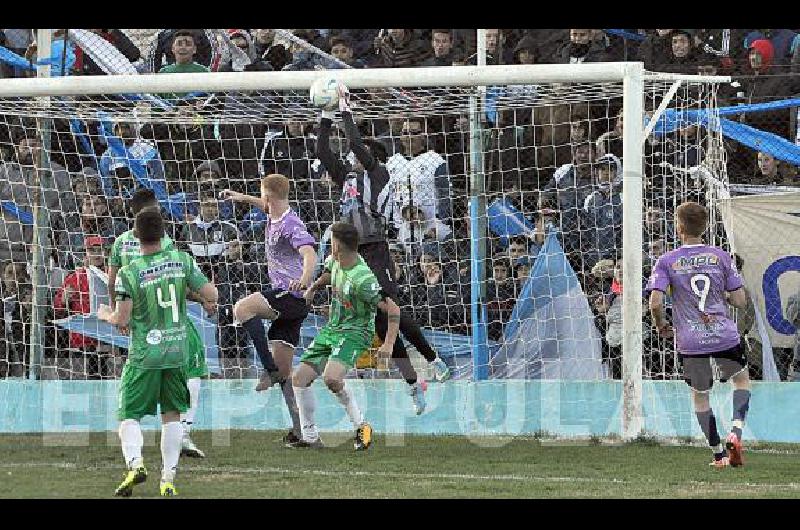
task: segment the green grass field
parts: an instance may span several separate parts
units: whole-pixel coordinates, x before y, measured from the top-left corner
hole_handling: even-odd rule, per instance
[[[598,497],[704,498],[709,497],[800,497],[800,446],[778,444],[753,446],[746,454],[746,467],[720,470],[707,467],[711,455],[707,448],[687,446],[662,446],[645,442],[614,446],[598,444],[566,445],[534,438],[516,439],[502,446],[500,439],[489,439],[481,446],[462,437],[406,436],[402,439],[378,437],[368,452],[356,453],[342,435],[323,436],[323,440],[334,446],[321,450],[288,450],[279,443],[282,432],[230,431],[228,441],[218,433],[200,432],[192,434],[197,444],[207,452],[206,460],[182,459],[176,483],[181,498],[261,498],[280,497],[303,498],[428,498],[485,497],[489,498]],[[123,475],[122,456],[115,433],[94,433],[90,436],[70,435],[58,438],[35,435],[0,435],[0,498],[109,498]],[[148,481],[135,490],[134,497],[156,497],[160,470],[158,439],[152,432],[146,432],[144,459],[150,473]]]

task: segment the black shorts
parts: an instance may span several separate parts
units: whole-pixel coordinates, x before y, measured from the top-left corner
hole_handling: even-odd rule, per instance
[[[390,296],[397,304],[399,290],[394,277],[394,265],[387,241],[380,241],[382,242],[369,243],[359,246],[359,253],[375,275],[385,295]]]
[[[713,386],[715,375],[715,365],[717,378],[723,383],[735,375],[747,368],[747,361],[743,343],[727,350],[705,354],[686,355],[679,353],[679,359],[683,367],[684,379],[690,387],[699,392],[708,392]]]
[[[272,321],[268,331],[268,340],[273,341],[280,341],[294,348],[300,344],[300,335],[302,324],[309,312],[305,299],[298,298],[286,291],[275,289],[266,289],[261,293],[278,316],[276,320]]]

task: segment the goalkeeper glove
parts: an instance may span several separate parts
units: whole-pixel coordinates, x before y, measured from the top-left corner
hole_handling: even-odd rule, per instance
[[[348,87],[342,83],[340,81],[337,86],[337,90],[339,95],[339,108],[340,112],[352,112],[350,104],[350,93]]]

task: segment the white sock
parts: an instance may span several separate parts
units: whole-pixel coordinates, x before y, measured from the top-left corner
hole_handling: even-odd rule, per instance
[[[126,464],[130,470],[142,465],[142,457],[143,437],[139,422],[133,419],[126,419],[121,422],[119,428],[119,434],[123,454]]]
[[[342,388],[339,392],[334,394],[345,408],[355,430],[363,423],[363,416],[353,396],[344,384]]]
[[[173,482],[177,468],[181,450],[181,444],[183,433],[183,428],[180,422],[170,422],[162,425],[161,445],[162,461],[162,481]]]
[[[314,421],[315,401],[313,390],[311,387],[300,387],[294,386],[294,391],[298,407],[302,433],[302,439],[308,442],[316,441],[319,437],[318,431]]]
[[[181,422],[183,426],[185,436],[189,436],[194,420],[195,415],[198,407],[201,383],[201,378],[193,378],[186,381],[190,396],[190,405],[186,412],[186,413],[181,414]]]

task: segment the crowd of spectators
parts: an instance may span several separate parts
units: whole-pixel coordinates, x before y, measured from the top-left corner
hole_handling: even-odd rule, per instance
[[[223,368],[243,367],[247,354],[245,333],[233,321],[232,306],[239,298],[267,283],[263,244],[263,211],[242,209],[219,199],[223,188],[258,195],[260,174],[281,173],[292,179],[292,203],[319,242],[337,214],[341,194],[316,156],[316,123],[302,120],[258,123],[213,123],[193,120],[197,104],[177,93],[175,113],[187,117],[181,124],[159,121],[154,110],[143,105],[135,122],[85,121],[81,132],[70,120],[54,120],[47,172],[43,168],[41,134],[36,121],[5,115],[0,126],[0,253],[5,340],[0,341],[0,377],[22,375],[28,365],[33,241],[32,216],[46,217],[49,237],[44,241],[50,304],[45,320],[89,312],[87,267],[105,270],[110,242],[131,226],[125,199],[141,185],[155,190],[169,216],[172,240],[195,257],[207,275],[220,286],[219,340]],[[501,197],[533,223],[532,235],[487,240],[486,293],[490,340],[499,342],[549,228],[554,228],[594,310],[612,372],[619,377],[621,335],[622,101],[612,98],[603,101],[503,109],[486,121],[490,134],[484,143],[488,202]],[[375,154],[398,179],[396,208],[390,234],[401,306],[425,327],[461,334],[470,334],[470,219],[468,211],[469,131],[466,116],[428,113],[418,116],[356,121]],[[486,30],[487,64],[545,64],[640,60],[652,71],[733,76],[736,81],[719,89],[719,106],[765,102],[788,98],[800,91],[794,75],[800,68],[800,34],[792,30],[505,30]],[[475,29],[295,30],[293,34],[308,45],[285,39],[275,30],[159,30],[148,56],[121,30],[91,30],[119,50],[139,71],[163,74],[217,71],[271,71],[342,67],[326,55],[354,68],[449,66],[477,63]],[[680,191],[659,161],[686,168],[701,163],[705,155],[702,132],[690,126],[662,139],[648,138],[644,262],[646,276],[657,258],[676,244],[670,209]],[[75,377],[75,358],[86,366],[84,377],[114,377],[117,364],[102,361],[114,353],[93,339],[47,326],[44,359],[59,359],[70,352],[54,377]],[[764,152],[755,152],[735,142],[725,143],[731,183],[798,186],[797,169]],[[796,135],[794,108],[739,115],[739,121],[794,142]],[[35,58],[33,30],[8,30],[0,36],[0,44],[24,57]],[[81,47],[73,47],[70,75],[104,75],[104,71]],[[645,359],[646,373],[669,378],[675,369],[661,354]],[[331,136],[331,150],[344,158],[350,152],[342,133]],[[2,77],[30,75],[23,70],[3,65]],[[648,335],[649,351],[665,350],[657,337]],[[221,96],[223,106],[237,103],[228,96]]]

